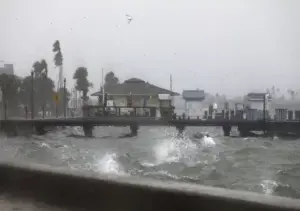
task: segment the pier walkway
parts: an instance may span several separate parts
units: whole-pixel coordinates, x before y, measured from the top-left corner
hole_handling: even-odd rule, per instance
[[[282,132],[291,133],[300,133],[300,121],[276,121],[272,120],[268,121],[258,120],[229,120],[223,119],[219,120],[213,119],[208,120],[192,119],[178,119],[174,120],[168,119],[159,119],[143,117],[90,117],[92,118],[82,117],[83,118],[51,119],[22,119],[0,120],[0,130],[17,135],[17,130],[21,128],[28,127],[34,128],[35,132],[39,134],[43,134],[46,133],[45,127],[66,126],[79,126],[83,127],[84,131],[87,136],[92,136],[92,131],[94,126],[130,126],[131,132],[136,135],[138,130],[139,126],[172,126],[177,128],[178,132],[182,133],[184,129],[189,126],[199,126],[197,127],[205,126],[222,127],[225,136],[229,136],[232,127],[237,127],[242,136],[246,136],[249,131],[262,131],[270,133]]]

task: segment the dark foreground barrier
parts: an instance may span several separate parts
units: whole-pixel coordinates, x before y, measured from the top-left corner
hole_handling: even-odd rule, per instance
[[[122,177],[91,174],[81,174],[63,170],[53,169],[43,166],[34,166],[10,164],[0,164],[0,210],[101,210],[144,211],[148,210],[165,211],[169,210],[173,211],[180,210],[203,210],[242,211],[253,210],[257,211],[264,210],[300,210],[300,204],[299,200],[279,197],[272,197],[246,192],[241,192],[217,188],[205,187],[205,186],[164,181],[156,181],[131,177]]]

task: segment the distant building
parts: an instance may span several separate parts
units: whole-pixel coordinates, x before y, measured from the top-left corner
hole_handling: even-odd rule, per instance
[[[185,101],[185,111],[186,115],[191,116],[203,116],[203,109],[202,102],[205,98],[205,94],[204,90],[184,90],[182,94],[182,97]]]
[[[157,110],[160,107],[171,107],[171,96],[179,95],[179,94],[163,88],[157,86],[149,83],[137,78],[132,78],[127,80],[122,83],[105,87],[105,91],[108,95],[108,100],[113,101],[114,106],[131,107],[154,107],[149,112],[149,116],[157,116],[158,113]],[[92,94],[92,96],[97,96],[99,99],[99,103],[102,103],[102,89],[100,91]],[[137,113],[142,115],[146,111],[143,109],[137,109]]]
[[[264,118],[263,114],[264,115],[265,114],[266,115],[265,118],[269,118],[271,114],[270,112],[271,104],[271,96],[266,93],[249,93],[245,98],[244,102],[246,115],[246,119],[251,120],[260,120]],[[264,108],[266,111],[264,114]]]
[[[3,74],[13,75],[14,73],[14,68],[13,64],[0,64],[0,75]]]
[[[3,74],[13,75],[14,73],[14,68],[13,64],[4,64],[4,62],[2,61],[0,61],[0,75]],[[2,93],[0,90],[0,102],[2,102]]]
[[[248,93],[246,97],[245,98],[245,103],[244,103],[246,108],[248,109],[261,110],[261,111],[264,110],[264,97],[265,99],[265,107],[267,111],[270,107],[271,97],[266,93]]]

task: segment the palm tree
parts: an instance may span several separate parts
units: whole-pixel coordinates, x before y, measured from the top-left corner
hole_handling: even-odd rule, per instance
[[[32,66],[34,74],[34,77],[37,78],[41,76],[42,69],[41,68],[41,63],[38,61],[36,61]]]
[[[45,83],[47,79],[48,75],[48,67],[47,63],[43,58],[40,63],[41,68],[43,71],[42,75],[43,77],[43,84],[47,85],[45,84],[47,83]],[[43,102],[42,109],[43,119],[45,115],[46,99],[44,95],[43,94]]]
[[[41,78],[42,76],[46,76],[47,78],[48,72],[47,62],[43,59],[39,62],[39,61],[34,62],[34,64],[32,66],[35,78]]]
[[[54,62],[56,67],[59,67],[59,78],[57,90],[58,88],[58,90],[63,87],[63,77],[62,72],[63,58],[61,50],[60,43],[58,40],[56,40],[53,45],[53,50],[51,50],[55,53],[54,56]]]
[[[75,85],[76,90],[81,91],[83,96],[83,98],[85,104],[88,99],[87,93],[89,92],[89,88],[93,86],[92,85],[88,80],[87,78],[88,74],[87,68],[83,67],[78,67],[80,68],[77,68],[74,74],[73,79],[77,80],[76,81],[76,87]]]
[[[47,63],[43,58],[40,63],[42,70],[44,70],[44,74],[43,74],[47,79],[48,75],[48,67]]]
[[[296,99],[295,98],[295,91],[291,89],[288,89],[287,91],[291,97],[292,100]]]
[[[63,59],[60,46],[60,42],[57,40],[56,40],[53,45],[53,50],[51,50],[55,53],[54,58],[55,65],[56,67],[61,66],[62,66],[63,62]]]
[[[54,56],[54,62],[56,67],[59,67],[59,77],[57,87],[57,92],[56,94],[58,95],[60,89],[63,88],[63,76],[62,72],[63,58],[61,50],[60,43],[58,40],[56,40],[53,45],[53,49],[51,50],[55,53]],[[58,115],[58,108],[57,101],[56,106],[56,115]]]

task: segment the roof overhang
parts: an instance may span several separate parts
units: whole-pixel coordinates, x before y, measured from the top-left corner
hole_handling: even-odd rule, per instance
[[[124,96],[157,96],[160,94],[129,94],[131,93],[125,94],[113,94],[107,93],[108,96],[121,96],[119,97]],[[92,94],[91,95],[91,96],[95,96],[98,97],[102,96],[102,93],[97,92]],[[170,96],[177,96],[181,95],[177,93],[174,93],[170,94]]]

